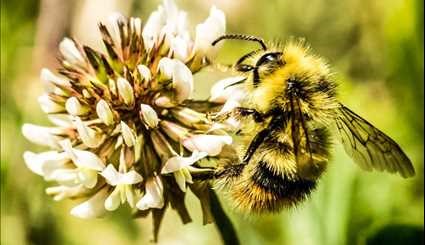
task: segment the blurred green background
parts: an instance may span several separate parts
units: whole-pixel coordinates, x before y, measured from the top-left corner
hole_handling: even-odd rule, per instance
[[[336,145],[333,159],[317,190],[307,202],[295,209],[268,216],[252,216],[235,212],[223,197],[223,203],[235,225],[242,244],[301,244],[305,245],[376,244],[423,244],[424,210],[423,142],[424,70],[423,55],[423,2],[419,0],[391,0],[385,1],[351,0],[345,1],[333,0],[267,1],[241,0],[191,1],[176,0],[179,6],[187,11],[193,26],[206,18],[210,6],[214,4],[226,13],[228,33],[245,33],[257,35],[267,39],[286,39],[291,36],[306,38],[315,52],[327,58],[339,83],[340,100],[388,134],[400,144],[411,159],[418,175],[410,179],[388,174],[363,172],[345,155],[341,147]],[[1,244],[147,244],[151,238],[151,219],[130,220],[130,210],[123,208],[103,219],[95,220],[80,220],[69,215],[69,209],[76,204],[72,201],[55,202],[45,195],[44,190],[48,184],[25,168],[22,156],[24,149],[43,150],[26,141],[19,131],[24,122],[48,124],[36,101],[42,90],[39,74],[41,67],[56,68],[57,43],[65,36],[71,36],[100,50],[101,44],[97,30],[97,22],[106,18],[112,11],[119,11],[126,15],[147,17],[160,1],[126,0],[77,0],[73,1],[51,0],[33,0],[7,1],[1,0]],[[220,244],[220,236],[213,225],[202,226],[200,205],[190,193],[186,201],[191,211],[194,222],[184,227],[174,212],[167,211],[159,236],[159,244]],[[220,53],[220,62],[231,63],[254,46],[238,42],[227,42]],[[221,75],[202,73],[195,77],[198,96],[207,96],[211,83]]]

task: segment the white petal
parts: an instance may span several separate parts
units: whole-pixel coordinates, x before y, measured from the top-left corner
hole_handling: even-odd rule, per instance
[[[159,61],[158,66],[158,70],[161,75],[164,79],[171,79],[173,75],[175,62],[171,59],[167,57],[164,57]]]
[[[79,117],[76,117],[76,119],[74,123],[81,139],[83,143],[87,146],[91,148],[97,148],[102,142],[103,144],[104,137],[102,134],[97,132],[93,129],[87,126],[83,123]]]
[[[214,156],[218,155],[221,151],[224,145],[228,145],[232,143],[232,139],[230,136],[218,135],[194,135],[189,137],[182,142],[185,147],[191,151],[207,152],[209,156]]]
[[[59,129],[55,130],[55,128],[44,127],[36,125],[30,124],[24,124],[22,127],[22,134],[30,141],[36,144],[52,147],[50,148],[59,148],[58,141],[58,137],[53,135],[54,131],[62,131]]]
[[[69,168],[71,166],[68,166],[70,161],[70,159],[66,153],[62,152],[63,153],[59,153],[55,156],[53,156],[49,159],[45,159],[44,163],[42,165],[42,171],[44,174],[44,180],[49,181],[55,178],[55,173],[60,170]]]
[[[104,123],[107,125],[113,125],[114,123],[114,119],[113,114],[108,104],[105,100],[103,100],[103,99],[99,101],[96,106],[96,111],[98,116],[102,121]]]
[[[47,83],[52,83],[57,85],[62,86],[68,87],[71,86],[70,82],[65,78],[63,78],[54,74],[49,70],[47,68],[43,68],[41,71],[41,75],[40,76],[42,81],[46,82]]]
[[[79,182],[80,183],[84,185],[85,187],[90,189],[96,186],[97,182],[97,176],[98,172],[94,170],[86,168],[81,168],[78,174]]]
[[[185,64],[178,60],[174,60],[175,62],[173,74],[173,88],[175,89],[176,93],[176,98],[178,102],[181,102],[191,97],[194,89],[193,81],[193,77],[191,72],[190,70]]]
[[[152,12],[147,21],[143,29],[142,35],[145,46],[146,49],[149,50],[153,48],[156,41],[157,42],[158,41],[160,33],[165,21],[164,11],[163,10],[161,6],[157,11]]]
[[[74,197],[82,194],[86,192],[86,190],[82,185],[78,185],[76,186],[56,186],[50,187],[46,189],[46,194],[55,196],[52,198],[56,201],[59,201],[68,198]]]
[[[143,120],[146,125],[150,128],[156,128],[158,124],[159,120],[158,116],[154,109],[149,105],[145,104],[141,104],[140,107],[140,113]]]
[[[65,108],[61,105],[51,100],[47,94],[45,94],[43,95],[38,97],[38,101],[40,105],[43,112],[48,113],[56,113],[64,111]]]
[[[119,173],[112,164],[109,164],[100,174],[106,179],[107,183],[113,186],[115,186],[119,184],[120,175]]]
[[[209,17],[202,23],[197,25],[196,28],[195,46],[194,48],[195,52],[202,54],[210,58],[214,57],[217,51],[217,46],[213,47],[211,44],[214,40],[225,33],[225,28],[226,22],[224,13],[220,10],[213,6],[210,11]]]
[[[108,29],[111,35],[112,39],[115,44],[115,45],[120,46],[121,42],[119,26],[118,23],[121,22],[121,23],[125,23],[125,18],[122,14],[118,12],[115,12],[108,16]]]
[[[132,105],[134,102],[134,98],[133,89],[130,83],[125,79],[121,77],[119,79],[118,77],[117,84],[118,92],[120,96],[123,100],[125,104],[130,105]]]
[[[213,102],[222,103],[231,98],[231,99],[236,101],[237,100],[244,98],[246,93],[245,92],[241,87],[240,85],[230,86],[247,78],[240,76],[234,76],[236,77],[231,77],[223,79],[215,83],[211,89],[210,93],[211,95],[209,101]]]
[[[168,159],[161,171],[162,174],[165,174],[177,171],[183,168],[191,165],[203,158],[207,156],[209,154],[206,152],[200,152],[194,151],[190,157],[175,156]]]
[[[218,116],[230,112],[241,105],[240,103],[234,100],[228,100],[223,106],[221,110],[217,113]]]
[[[68,139],[60,142],[61,145],[64,150],[72,160],[76,166],[90,169],[98,171],[102,171],[105,167],[105,166],[101,159],[95,154],[89,151],[80,150],[72,148],[70,141]]]
[[[50,121],[54,124],[60,127],[68,128],[73,126],[73,120],[72,122],[73,117],[71,115],[67,114],[52,114],[48,115],[49,122]]]
[[[92,197],[86,201],[73,208],[70,213],[74,216],[87,219],[88,218],[94,218],[102,216],[105,212],[105,210],[104,203],[107,196],[107,190],[108,189],[104,188],[98,192]]]
[[[131,26],[134,28],[132,28],[137,35],[140,36],[142,31],[142,20],[140,18],[136,17],[131,17],[130,20]]]
[[[105,201],[104,205],[106,210],[111,211],[112,211],[116,210],[119,206],[121,201],[120,200],[120,190],[119,188],[115,188],[111,194],[108,197]]]
[[[120,184],[132,185],[133,184],[140,183],[143,179],[141,175],[135,171],[133,170],[130,171],[126,173],[122,174],[121,173]]]
[[[56,181],[60,184],[64,186],[68,186],[70,187],[75,186],[80,184],[80,182],[78,178],[79,170],[74,168],[75,169],[59,169],[55,171],[51,174],[50,180],[52,180]]]
[[[62,54],[65,58],[66,60],[74,64],[79,64],[84,63],[84,59],[73,40],[72,40],[68,38],[64,38],[59,45],[59,49]]]
[[[161,208],[164,206],[163,189],[162,183],[159,177],[152,177],[146,181],[146,187],[145,195],[140,199],[136,205],[137,208],[141,210],[145,210],[151,208]]]
[[[33,172],[39,175],[43,176],[50,175],[51,171],[55,170],[64,166],[67,161],[69,161],[69,158],[63,154],[55,151],[49,151],[36,154],[32,152],[26,151],[23,156],[26,164],[29,169]],[[48,166],[46,170],[46,162]]]
[[[89,151],[86,151],[74,149],[73,151],[77,158],[77,160],[75,163],[77,166],[95,170],[100,171],[105,167],[104,163],[102,161],[98,156],[93,153]]]
[[[179,36],[178,36],[171,39],[171,43],[170,45],[175,57],[176,58],[182,61],[186,61],[189,55],[189,47],[190,43],[186,40],[183,38]]]
[[[132,130],[125,122],[121,121],[121,134],[123,138],[126,145],[130,147],[134,145],[135,143],[136,137]]]

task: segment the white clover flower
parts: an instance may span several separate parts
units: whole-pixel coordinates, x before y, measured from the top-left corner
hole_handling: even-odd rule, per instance
[[[104,205],[105,200],[107,197],[107,193],[108,195],[106,188],[103,188],[90,198],[86,201],[76,206],[70,211],[71,215],[81,218],[87,219],[100,217],[104,215],[106,211]]]
[[[124,173],[118,172],[112,164],[109,164],[102,172],[101,174],[105,179],[108,184],[115,187],[113,191],[105,201],[105,208],[110,211],[116,210],[121,203],[127,202],[133,208],[136,201],[136,196],[134,188],[133,190],[133,185],[139,183],[143,180],[142,176],[133,170]]]
[[[220,36],[225,34],[225,28],[226,22],[224,13],[220,10],[214,6],[210,9],[210,16],[202,23],[196,26],[196,35],[193,52],[195,53],[198,58],[203,56],[210,60],[214,58],[217,52],[218,47],[211,48],[211,43]]]
[[[191,136],[187,138],[182,142],[184,146],[188,149],[193,152],[197,151],[201,152],[205,152],[210,156],[217,156],[225,145],[230,145],[232,142],[232,137],[225,135],[215,135],[201,134],[197,134]]]
[[[87,189],[82,185],[68,186],[63,185],[59,185],[59,186],[48,187],[46,190],[46,194],[51,195],[55,201],[60,201],[67,198],[71,198],[80,196],[88,193]]]
[[[71,210],[71,215],[84,218],[96,217],[108,210],[116,210],[121,203],[128,202],[131,207],[137,206],[136,212],[166,212],[164,207],[173,206],[185,222],[189,220],[184,201],[186,185],[196,190],[205,189],[208,185],[191,177],[205,168],[198,160],[208,155],[212,159],[219,159],[223,146],[231,144],[231,138],[217,128],[224,127],[208,120],[205,113],[217,104],[206,101],[200,104],[191,100],[196,84],[192,75],[209,64],[218,48],[211,46],[211,42],[225,31],[225,18],[223,12],[214,7],[210,10],[210,16],[193,31],[189,31],[187,13],[178,9],[173,1],[165,0],[143,25],[140,18],[128,18],[116,13],[111,17],[107,25],[98,24],[106,52],[102,53],[66,37],[59,45],[61,60],[60,76],[46,69],[41,70],[41,78],[46,86],[46,93],[39,98],[40,105],[54,126],[46,127],[29,124],[23,124],[22,134],[34,143],[46,146],[53,149],[42,153],[25,152],[23,157],[28,168],[48,181],[55,182],[45,191],[57,201],[67,198],[90,197],[86,201]],[[208,205],[207,200],[200,200],[204,205]],[[189,34],[197,32],[194,38]],[[138,193],[144,194],[140,200]],[[179,158],[176,152],[181,152]]]
[[[210,91],[210,95],[209,101],[217,103],[223,103],[230,99],[234,101],[239,101],[243,99],[246,95],[246,93],[243,88],[242,85],[238,86],[239,85],[232,85],[246,79],[245,77],[241,76],[233,76],[235,77],[230,77],[220,80],[213,85]]]
[[[186,182],[193,184],[192,177],[190,172],[199,170],[198,168],[191,166],[196,162],[202,159],[209,154],[205,152],[200,152],[194,151],[190,157],[177,156],[169,158],[162,169],[161,174],[173,173],[177,183],[182,191],[185,192],[186,190]]]
[[[53,179],[56,170],[64,169],[69,163],[70,159],[66,153],[62,152],[60,153],[56,151],[48,151],[36,154],[32,152],[26,151],[24,154],[24,159],[27,166],[31,171],[39,175],[44,177],[44,179],[48,181]]]
[[[145,188],[145,192],[144,196],[140,199],[136,205],[138,209],[142,210],[146,210],[152,208],[161,209],[164,205],[164,188],[161,180],[159,176],[155,176],[150,178],[146,181]]]
[[[69,140],[64,140],[60,142],[63,149],[76,167],[72,169],[67,169],[57,170],[54,178],[60,183],[67,183],[63,185],[76,185],[81,184],[87,188],[92,188],[96,185],[98,176],[97,177],[98,172],[102,171],[105,167],[105,166],[101,159],[95,154],[89,151],[78,150],[73,148]]]

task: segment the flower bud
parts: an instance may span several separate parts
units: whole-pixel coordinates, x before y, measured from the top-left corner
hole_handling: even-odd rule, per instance
[[[172,109],[171,111],[174,117],[182,123],[187,126],[191,127],[195,124],[204,122],[206,119],[205,114],[197,112],[189,108],[179,108],[177,109]]]
[[[147,66],[143,65],[138,65],[137,67],[138,71],[140,74],[142,79],[146,81],[150,81],[151,79],[151,72],[149,68]]]
[[[158,64],[158,70],[160,75],[160,79],[158,80],[162,81],[167,80],[172,78],[174,70],[174,64],[175,64],[173,60],[167,57],[165,57],[161,59]]]
[[[172,122],[164,120],[163,119],[160,123],[160,125],[161,127],[168,136],[175,141],[179,142],[184,139],[189,135],[189,130]]]
[[[41,76],[40,74],[41,80],[42,80],[48,83],[52,83],[61,86],[71,86],[70,82],[66,79],[58,76],[54,74],[49,70],[47,68],[43,68],[41,71]]]
[[[108,104],[105,100],[101,100],[97,103],[96,107],[96,111],[98,116],[102,121],[105,124],[109,126],[114,124],[114,117],[112,112]]]
[[[104,136],[100,133],[97,132],[93,129],[87,126],[83,123],[79,117],[76,117],[75,125],[83,143],[87,146],[91,148],[95,148],[99,146],[103,141],[104,140]]]
[[[130,147],[134,145],[135,143],[136,137],[132,130],[125,122],[121,121],[121,134],[123,138],[126,145]]]
[[[38,97],[38,101],[40,105],[42,110],[46,113],[56,113],[64,111],[65,108],[61,105],[51,100],[47,94],[45,94],[43,95]]]
[[[159,120],[158,116],[154,109],[150,106],[146,104],[141,104],[140,107],[140,116],[143,121],[147,127],[152,128],[153,128],[157,127]]]
[[[59,49],[62,54],[65,58],[66,60],[73,64],[82,64],[85,62],[83,57],[81,53],[74,42],[74,41],[68,38],[64,38],[59,45]]]
[[[90,111],[90,108],[86,107],[88,106],[83,106],[76,97],[71,97],[69,98],[68,98],[65,104],[65,107],[68,113],[75,116],[83,115]]]
[[[132,105],[134,102],[134,98],[133,89],[131,85],[126,79],[122,78],[118,78],[117,82],[118,92],[120,96],[123,100],[125,104],[130,105]]]
[[[167,96],[161,96],[156,99],[154,103],[158,106],[164,108],[171,108],[176,106],[175,102],[174,104],[173,101]]]
[[[192,73],[188,67],[185,64],[178,60],[175,60],[173,75],[173,89],[174,87],[177,102],[181,103],[185,100],[190,98],[193,92],[194,88]]]
[[[109,89],[113,95],[117,95],[117,89],[115,81],[111,79],[108,79],[108,85]]]

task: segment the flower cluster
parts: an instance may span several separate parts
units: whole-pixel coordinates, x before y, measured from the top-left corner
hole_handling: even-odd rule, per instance
[[[106,53],[99,52],[66,37],[60,44],[61,67],[56,74],[44,68],[41,73],[41,79],[45,82],[46,93],[39,97],[39,104],[54,126],[48,127],[26,124],[22,127],[23,135],[31,142],[49,147],[50,151],[38,153],[24,152],[24,159],[28,168],[48,181],[56,184],[45,191],[56,200],[82,198],[82,202],[71,210],[72,215],[83,218],[100,217],[107,211],[111,211],[126,203],[137,211],[136,216],[145,216],[152,211],[156,233],[166,207],[170,206],[178,212],[185,224],[191,220],[183,200],[188,186],[200,200],[204,213],[204,224],[212,221],[209,212],[208,184],[192,178],[194,174],[211,170],[202,164],[212,158],[225,157],[226,147],[231,149],[232,138],[222,131],[220,126],[209,121],[201,108],[208,108],[208,102],[201,106],[190,99],[194,90],[193,74],[209,64],[217,52],[217,47],[212,47],[211,42],[225,32],[225,15],[218,9],[212,6],[208,19],[196,26],[195,39],[191,38],[187,25],[187,14],[179,10],[173,2],[165,0],[143,25],[139,18],[126,18],[116,13],[107,25],[99,24]]]

